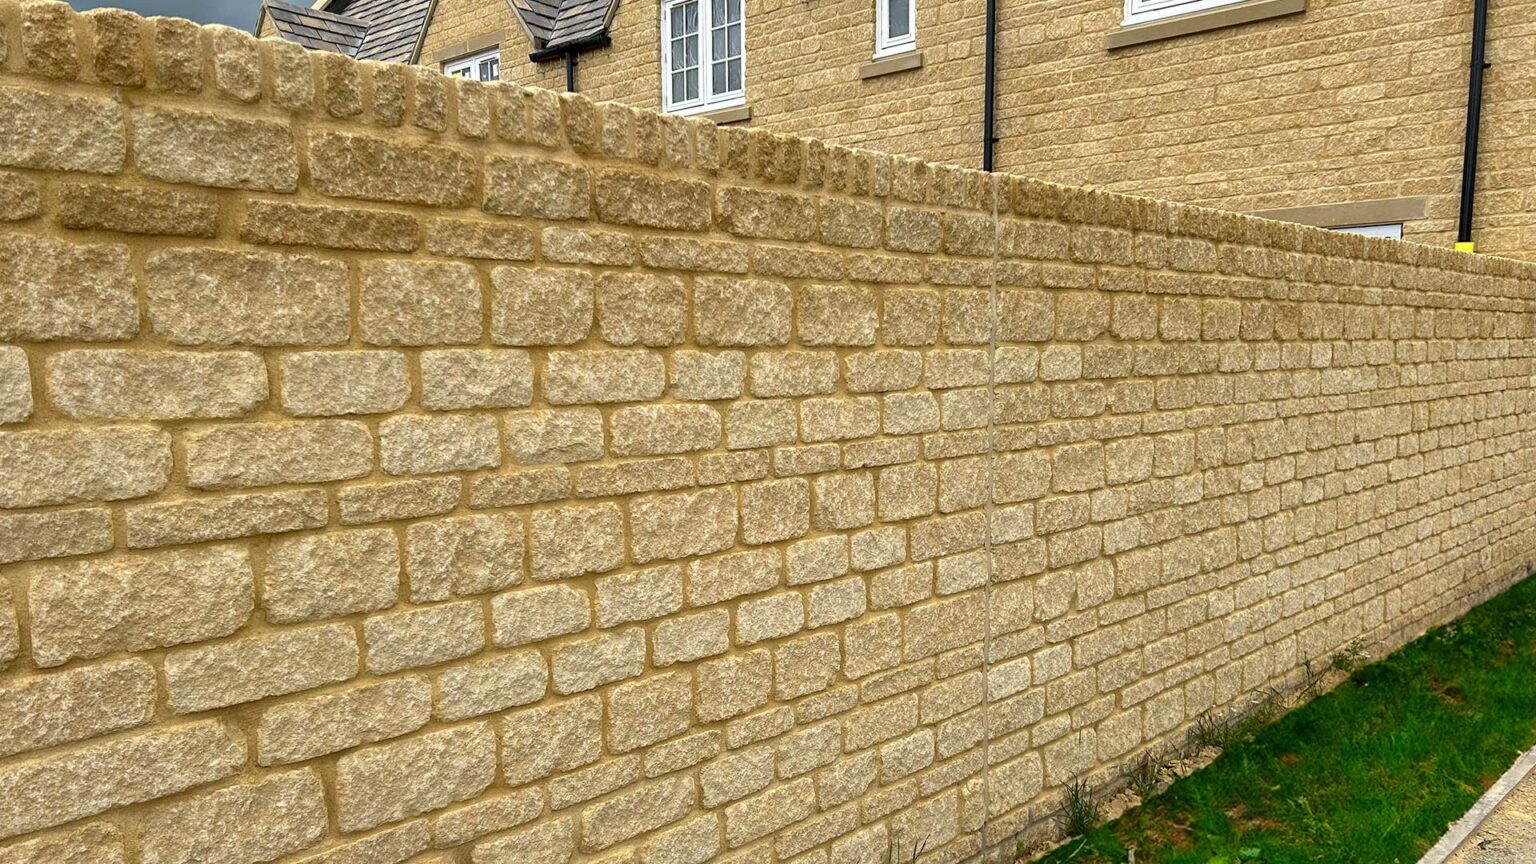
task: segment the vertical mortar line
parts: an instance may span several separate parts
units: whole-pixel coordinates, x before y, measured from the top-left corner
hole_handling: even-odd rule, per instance
[[[999,201],[1001,177],[994,173],[989,175],[992,188],[992,250],[989,286],[989,325],[987,383],[987,457],[984,481],[986,494],[983,505],[986,521],[984,537],[985,559],[985,579],[983,591],[983,606],[982,721],[984,725],[982,780],[983,817],[982,822],[982,853],[986,854],[987,830],[992,817],[991,807],[990,700],[988,671],[991,663],[991,596],[993,588],[993,537],[995,510],[994,475],[997,444],[995,432],[996,418],[996,360],[999,326],[998,297],[998,277],[1000,232]]]

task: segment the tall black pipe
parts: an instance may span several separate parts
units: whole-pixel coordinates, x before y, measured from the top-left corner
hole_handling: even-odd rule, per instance
[[[1471,237],[1481,114],[1484,73],[1489,64],[1485,62],[1485,50],[1488,10],[1488,0],[1475,0],[1475,4],[1463,160],[1460,203],[1456,248],[1471,252]]]
[[[577,92],[576,83],[576,67],[577,63],[576,56],[577,52],[573,48],[565,50],[566,92]]]
[[[985,22],[984,97],[982,169],[988,172],[994,171],[995,119],[996,57],[997,13],[997,0],[987,0]]]

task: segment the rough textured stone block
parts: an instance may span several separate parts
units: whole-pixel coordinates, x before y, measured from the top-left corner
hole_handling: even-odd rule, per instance
[[[187,110],[147,107],[133,113],[135,166],[146,176],[172,183],[290,193],[297,189],[298,163],[291,130],[286,124]]]
[[[156,730],[0,768],[0,838],[7,838],[57,825],[119,807],[159,798],[235,774],[245,764],[245,750],[217,720]]]
[[[7,864],[125,864],[126,860],[121,832],[111,824],[97,823],[61,834],[54,834],[6,848],[0,855],[0,862]]]
[[[487,723],[478,723],[432,733],[396,743],[377,745],[342,757],[335,765],[340,828],[344,831],[358,831],[425,812],[480,795],[494,781],[496,766],[496,739]]]
[[[663,566],[605,577],[597,580],[598,627],[609,627],[628,622],[658,618],[681,609],[683,604],[683,579],[681,566]]]
[[[517,156],[495,156],[486,161],[484,210],[491,213],[516,216],[529,216],[546,219],[586,219],[590,213],[590,180],[587,168],[574,163]]]
[[[424,351],[420,357],[422,380],[421,406],[433,410],[521,407],[531,404],[533,391],[533,374],[531,360],[526,352],[515,350],[466,350]]]
[[[33,567],[30,600],[34,660],[41,666],[54,666],[75,658],[89,658],[117,651],[134,651],[226,636],[245,623],[253,608],[253,578],[246,552],[230,546],[140,556],[42,564]]]
[[[105,551],[112,548],[114,542],[109,509],[102,507],[27,513],[0,514],[0,564]]]
[[[539,701],[546,695],[548,674],[543,657],[536,651],[524,651],[446,668],[438,677],[437,717],[448,722],[495,712]]]
[[[696,405],[654,405],[626,407],[615,412],[612,417],[613,454],[623,456],[660,455],[710,449],[719,445],[722,437],[722,424],[718,411],[708,406]]]
[[[75,171],[98,174],[115,174],[121,171],[126,159],[126,133],[123,106],[114,100],[83,98],[14,87],[0,88],[0,164],[19,167],[59,171]]]
[[[610,503],[591,507],[569,507],[538,511],[531,515],[531,561],[533,577],[539,580],[562,579],[593,572],[604,572],[618,567],[623,561],[623,545],[622,516],[618,507]]]
[[[580,462],[601,459],[605,455],[602,415],[597,409],[571,409],[567,410],[517,412],[506,416],[506,439],[509,452],[514,461],[523,464]]]
[[[472,855],[472,864],[563,864],[570,861],[576,849],[575,831],[569,819],[558,819],[536,827],[524,829],[475,846]]]
[[[252,637],[210,646],[183,649],[169,653],[163,664],[171,708],[178,713],[192,713],[294,692],[352,678],[358,673],[359,659],[356,638],[350,625],[333,624]]]
[[[431,717],[432,688],[423,677],[406,677],[276,705],[263,711],[257,731],[257,763],[263,766],[279,765],[299,761],[406,734],[424,726]]]
[[[381,345],[416,345],[461,344],[479,342],[482,336],[481,291],[478,276],[468,264],[443,264],[399,261],[370,262],[363,266],[360,284],[359,329],[364,342]]]
[[[600,171],[594,187],[598,218],[607,222],[656,228],[680,230],[704,230],[710,226],[712,212],[710,186],[702,181],[660,177],[637,171],[615,169]]]
[[[602,700],[594,694],[559,701],[547,706],[508,713],[500,719],[502,768],[506,783],[514,787],[540,779],[558,771],[569,771],[597,761],[602,749]]]
[[[731,718],[746,713],[767,702],[773,679],[773,663],[768,650],[758,649],[722,659],[704,662],[697,667],[698,701],[695,711],[699,720],[707,723]]]
[[[522,578],[524,554],[523,526],[516,516],[478,515],[411,524],[407,529],[408,577],[413,601],[420,603],[494,591],[517,584]]]
[[[404,356],[398,352],[376,351],[322,351],[287,354],[282,358],[282,406],[286,412],[298,416],[315,416],[384,413],[397,409],[403,405],[410,392]]]
[[[319,777],[308,769],[273,775],[254,783],[236,785],[152,809],[145,817],[141,857],[145,864],[239,864],[270,859],[310,847],[322,840],[328,827],[324,793]]]
[[[813,197],[788,193],[773,192],[737,187],[724,187],[718,191],[719,220],[722,228],[737,236],[791,240],[814,240],[818,230],[817,201]]]
[[[118,500],[142,497],[164,488],[170,467],[169,435],[145,425],[49,431],[0,431],[0,507],[17,508],[96,500]]]
[[[29,219],[39,215],[42,211],[42,203],[38,184],[27,175],[13,171],[0,171],[0,221],[8,222]]]
[[[400,558],[395,533],[385,529],[340,532],[273,541],[268,548],[266,572],[263,581],[262,602],[268,620],[277,623],[292,623],[378,610],[392,606],[397,600],[400,570]]]
[[[737,347],[785,345],[790,339],[793,302],[789,287],[782,283],[760,280],[701,277],[695,280],[694,299],[696,335],[700,345]]]
[[[268,390],[266,365],[252,352],[227,352],[191,353],[166,351],[74,350],[52,355],[46,363],[50,401],[68,416],[84,419],[149,419],[164,420],[237,417],[255,410],[266,401]]]
[[[128,266],[127,247],[115,245],[76,245],[28,235],[9,233],[0,235],[0,307],[7,311],[0,319],[0,338],[9,341],[42,341],[65,340],[101,341],[129,339],[139,331],[138,307]]]
[[[565,644],[554,648],[551,668],[555,693],[568,694],[589,690],[608,683],[640,675],[644,670],[646,651],[644,631],[637,627],[617,633],[604,634],[588,639]]]
[[[484,614],[480,605],[472,601],[439,605],[374,616],[365,621],[363,630],[368,649],[368,669],[375,674],[383,674],[447,661],[476,653],[484,647]]]
[[[562,585],[538,587],[504,593],[492,599],[491,605],[496,645],[512,646],[530,643],[587,629],[591,621],[591,605],[586,593]]]
[[[621,346],[643,345],[651,347],[661,347],[683,343],[686,336],[688,319],[688,295],[683,281],[679,278],[646,274],[610,273],[604,275],[598,283],[597,304],[598,319],[603,338],[611,344]]]
[[[419,247],[421,232],[415,219],[408,215],[382,211],[260,200],[252,200],[246,204],[240,230],[241,239],[248,243],[275,245],[297,245],[385,252],[411,252]]]
[[[660,559],[676,559],[723,550],[733,545],[737,534],[736,501],[731,489],[712,489],[696,492],[636,499],[631,506],[632,555],[636,564]]]
[[[397,143],[387,139],[341,132],[312,131],[309,142],[309,170],[312,184],[320,192],[329,196],[445,207],[463,207],[471,202],[476,173],[475,161],[470,155],[454,148],[433,144]]]
[[[610,351],[552,351],[547,361],[543,383],[545,398],[552,404],[558,405],[645,401],[659,398],[665,387],[665,366],[660,354],[642,350],[614,350]]]
[[[245,253],[211,249],[169,249],[152,253],[147,261],[149,320],[155,332],[179,345],[236,344],[264,346],[338,344],[346,341],[350,331],[347,268],[343,263],[306,256],[268,253]]]
[[[103,230],[146,235],[168,235],[210,238],[217,234],[219,217],[217,200],[210,194],[111,186],[102,184],[67,184],[60,189],[57,219],[62,226],[80,230]]]
[[[435,219],[428,222],[426,229],[426,248],[434,254],[442,256],[505,261],[531,261],[534,257],[534,235],[530,229],[516,225],[507,225],[477,220]]]
[[[741,396],[746,375],[746,358],[744,353],[735,351],[712,353],[697,351],[679,350],[672,355],[671,380],[672,393],[681,400],[710,400],[733,399]]]
[[[12,720],[0,732],[0,758],[140,726],[149,722],[153,714],[156,685],[154,669],[142,661],[129,659],[78,668],[49,675],[15,680],[0,688],[0,712]]]
[[[194,543],[322,527],[328,518],[325,491],[313,489],[207,498],[141,506],[130,510],[126,519],[129,548],[140,549],[166,545]]]
[[[362,422],[334,420],[302,421],[222,425],[186,436],[187,481],[189,486],[206,489],[237,488],[292,483],[319,483],[362,476],[373,469],[373,438]]]
[[[454,415],[436,416],[402,415],[388,418],[380,424],[380,461],[382,469],[391,474],[417,474],[475,470],[496,467],[501,461],[498,431],[494,418],[480,415]]]
[[[463,483],[459,477],[441,477],[397,481],[342,488],[336,495],[342,524],[347,525],[372,523],[407,518],[437,515],[451,510],[460,500]]]
[[[492,312],[491,337],[497,344],[525,346],[574,344],[585,339],[591,329],[594,309],[594,280],[590,273],[574,269],[539,269],[499,267],[492,271]]]

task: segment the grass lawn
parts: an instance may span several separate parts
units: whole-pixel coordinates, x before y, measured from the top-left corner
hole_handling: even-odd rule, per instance
[[[1065,844],[1045,860],[1051,864],[1123,864],[1134,847],[1136,864],[1292,864],[1296,862],[1411,864],[1536,740],[1536,578],[1529,578],[1452,624],[1436,629],[1379,662],[1357,670],[1337,688],[1229,747],[1210,766],[1180,780],[1142,806]]]

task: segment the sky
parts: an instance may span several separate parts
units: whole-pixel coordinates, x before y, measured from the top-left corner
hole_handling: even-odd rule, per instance
[[[249,31],[254,28],[260,7],[260,0],[71,0],[71,5],[78,11],[101,7],[123,8],[147,16],[161,15],[191,19],[200,23],[215,23],[224,24]]]

